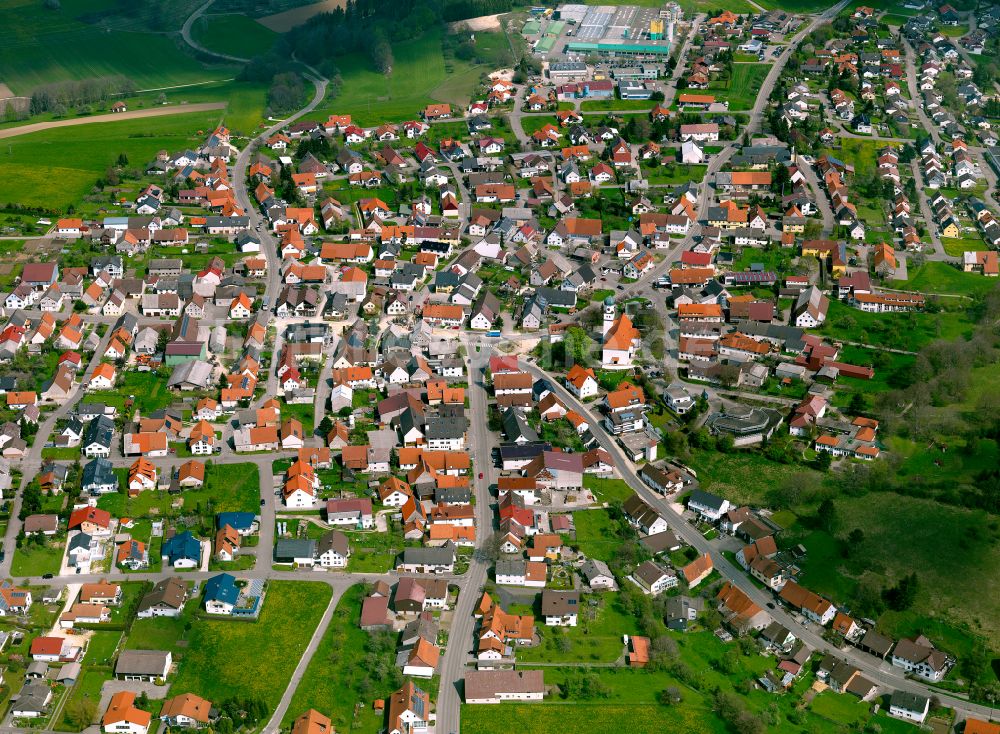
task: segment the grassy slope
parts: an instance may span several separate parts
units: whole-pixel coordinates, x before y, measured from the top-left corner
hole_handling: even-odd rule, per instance
[[[278,38],[278,34],[245,15],[235,14],[231,15],[214,15],[206,17],[195,24],[194,35],[195,39],[208,49],[229,55],[246,58],[261,54],[268,50]]]
[[[327,99],[314,114],[318,117],[330,114],[352,114],[357,122],[364,124],[415,119],[427,104],[437,101],[464,106],[468,103],[482,73],[492,69],[489,65],[475,66],[455,60],[450,73],[446,68],[440,45],[440,31],[434,30],[418,39],[397,44],[393,48],[394,62],[392,73],[387,77],[373,70],[368,59],[362,55],[340,58],[337,63],[344,83],[337,98]],[[506,51],[506,43],[500,33],[477,33],[477,48],[480,54],[497,63],[502,63]]]
[[[35,0],[1,0],[0,5],[0,27],[4,27],[4,39],[0,47],[0,80],[20,94],[29,94],[34,86],[62,80],[120,75],[130,77],[141,89],[232,77],[232,66],[209,68],[185,53],[172,38],[161,34],[109,31],[78,21],[79,16],[104,10],[114,5],[110,0],[63,0],[59,11],[47,11]]]
[[[204,136],[197,133],[210,131],[219,120],[218,114],[195,113],[151,119],[108,123],[50,130],[10,139],[0,152],[0,203],[19,203],[60,209],[77,202],[91,189],[95,181],[115,160],[120,152],[126,152],[132,165],[144,165],[160,148],[175,151],[198,144]]]
[[[849,559],[842,558],[838,547],[825,532],[815,531],[805,536],[804,543],[809,551],[801,583],[818,593],[842,599],[858,579],[867,578],[878,584],[893,584],[903,575],[915,571],[920,579],[920,592],[913,610],[903,615],[887,615],[881,622],[889,632],[910,632],[910,627],[946,619],[965,624],[995,641],[1000,633],[1000,597],[981,590],[996,588],[1000,571],[1000,546],[997,542],[997,520],[981,512],[961,509],[922,499],[877,493],[858,498],[842,497],[835,500],[844,533],[860,527],[866,539],[854,549]]]
[[[271,581],[260,619],[253,623],[223,620],[198,620],[188,635],[190,643],[180,664],[178,674],[171,688],[175,693],[194,692],[216,702],[234,695],[260,697],[272,709],[277,704],[329,601],[332,591],[326,584]]]
[[[914,290],[927,293],[958,295],[974,295],[987,293],[999,285],[995,279],[986,278],[980,275],[964,273],[958,269],[945,263],[935,262],[927,262],[914,272],[910,271],[908,281],[892,281],[889,285],[896,288]]]

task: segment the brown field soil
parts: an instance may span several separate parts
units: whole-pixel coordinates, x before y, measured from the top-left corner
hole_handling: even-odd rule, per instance
[[[346,0],[322,0],[322,1],[257,19],[259,23],[277,33],[285,33],[316,15],[323,12],[327,12],[346,6]]]
[[[6,99],[15,96],[11,89],[4,83],[0,82],[0,99]]]

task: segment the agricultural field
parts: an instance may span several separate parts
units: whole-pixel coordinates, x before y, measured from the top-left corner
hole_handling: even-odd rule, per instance
[[[195,113],[141,120],[115,122],[49,130],[9,139],[0,152],[0,203],[15,203],[58,210],[79,204],[92,189],[96,180],[114,163],[120,153],[124,152],[133,165],[144,166],[160,149],[177,150],[198,145],[220,120],[220,114]]]
[[[232,65],[206,65],[187,53],[181,41],[162,34],[113,30],[81,22],[80,16],[89,17],[116,6],[115,0],[62,0],[58,10],[49,10],[35,0],[3,0],[0,4],[0,24],[5,29],[4,42],[0,47],[0,80],[18,94],[29,95],[35,86],[66,80],[115,76],[129,77],[141,89],[205,81],[235,76]]]
[[[260,698],[272,709],[276,706],[330,599],[333,590],[324,583],[270,581],[261,616],[256,622],[204,619],[198,619],[186,635],[188,643],[172,686],[173,690],[194,692],[214,701],[236,696]],[[219,661],[239,662],[220,666]]]

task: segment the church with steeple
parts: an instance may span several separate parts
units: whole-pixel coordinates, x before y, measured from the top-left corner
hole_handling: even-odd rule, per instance
[[[633,367],[635,357],[641,344],[641,338],[639,332],[634,326],[629,316],[624,313],[616,316],[617,308],[613,297],[609,296],[604,302],[603,309],[603,326],[602,367],[606,369],[628,369]]]

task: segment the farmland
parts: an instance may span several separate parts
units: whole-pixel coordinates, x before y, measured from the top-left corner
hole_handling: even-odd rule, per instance
[[[9,140],[0,154],[0,203],[15,203],[61,210],[72,204],[78,205],[97,180],[123,151],[135,165],[145,164],[159,149],[177,150],[196,145],[202,141],[206,130],[210,130],[220,121],[219,113],[195,113],[143,120],[113,122],[44,131]]]
[[[0,68],[4,82],[17,94],[29,94],[35,86],[65,80],[117,76],[125,76],[133,80],[140,89],[196,82],[232,76],[233,66],[207,66],[189,55],[182,47],[180,41],[162,34],[108,30],[81,22],[78,18],[85,13],[92,14],[115,6],[112,0],[63,0],[58,10],[45,9],[42,3],[29,0],[3,0],[0,4],[0,24],[4,29],[4,42],[0,47]],[[108,43],[113,43],[113,53],[109,53]]]

